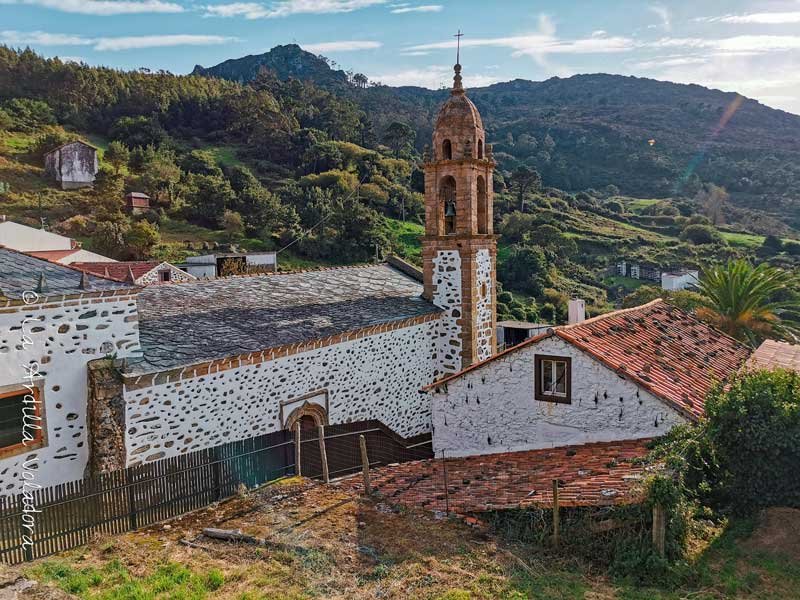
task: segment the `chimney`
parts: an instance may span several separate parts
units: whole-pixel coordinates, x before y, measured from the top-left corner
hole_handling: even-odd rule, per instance
[[[568,324],[573,325],[585,321],[586,317],[585,301],[582,299],[571,299],[568,304]]]

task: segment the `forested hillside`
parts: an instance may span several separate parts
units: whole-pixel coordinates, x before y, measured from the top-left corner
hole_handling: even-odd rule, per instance
[[[800,116],[772,109],[750,99],[696,85],[683,85],[640,78],[598,74],[551,79],[541,82],[518,80],[469,90],[480,111],[502,166],[511,171],[521,162],[539,170],[546,184],[571,191],[615,185],[625,194],[644,197],[663,197],[695,194],[703,182],[725,187],[736,206],[773,216],[771,225],[761,222],[757,214],[747,219],[763,232],[782,221],[796,228],[800,222]],[[378,85],[362,86],[357,77],[345,93],[367,112],[378,135],[397,120],[414,128],[418,150],[428,141],[436,111],[448,92],[414,88],[394,88]],[[341,90],[346,73],[321,68],[320,59],[294,46],[280,46],[259,57],[248,57],[194,72],[246,82],[252,78],[254,63],[277,69],[274,64],[292,63],[293,70],[278,69],[278,73],[311,80]],[[469,65],[465,66],[465,85],[469,86]]]
[[[419,148],[429,131],[443,93],[364,86],[362,77],[326,70],[339,81],[337,91],[314,82],[325,74],[324,61],[315,57],[309,72],[291,46],[273,63],[293,71],[259,69],[256,78],[246,85],[218,78],[110,70],[43,58],[29,50],[18,51],[0,47],[0,212],[20,222],[45,226],[81,240],[88,248],[116,258],[158,258],[176,261],[219,244],[233,244],[251,250],[279,249],[282,267],[363,262],[392,251],[419,263],[423,181]],[[660,197],[635,198],[621,192],[624,181],[570,192],[551,185],[557,179],[546,164],[565,162],[578,179],[593,168],[563,153],[555,125],[547,134],[500,131],[494,107],[482,107],[500,158],[495,177],[495,230],[499,235],[499,277],[505,289],[499,296],[501,317],[554,322],[563,320],[569,296],[586,297],[593,312],[609,309],[642,283],[614,276],[614,264],[621,259],[651,262],[664,268],[699,267],[714,261],[743,256],[796,268],[800,249],[794,232],[778,219],[736,207],[723,187],[695,181],[696,189]],[[93,190],[63,191],[43,175],[43,153],[70,139],[83,139],[98,147],[102,166]],[[151,195],[151,211],[136,216],[124,212],[123,196],[130,190]],[[774,166],[787,172],[796,166],[782,159]],[[525,111],[511,103],[496,112]],[[624,173],[629,179],[642,177],[631,170]],[[789,142],[774,147],[789,153]],[[470,92],[480,102],[485,91]]]

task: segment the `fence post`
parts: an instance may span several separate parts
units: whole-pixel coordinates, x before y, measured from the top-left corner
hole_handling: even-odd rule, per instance
[[[652,538],[654,549],[659,556],[664,557],[665,555],[665,542],[666,520],[665,510],[662,504],[658,503],[653,506],[653,525]]]
[[[553,544],[556,548],[559,547],[560,541],[560,512],[558,479],[554,479],[552,482],[553,490],[553,505],[552,509],[553,527]]]
[[[445,455],[445,450],[442,450],[442,456],[443,474],[444,480],[445,502],[446,514],[449,515],[449,498],[447,465]]]
[[[129,514],[129,525],[131,530],[136,530],[138,527],[138,522],[135,499],[134,487],[130,481],[129,472],[126,468],[125,473],[125,482],[127,495]]]
[[[324,427],[325,426],[321,425],[318,427],[319,437],[320,453],[322,466],[323,476],[323,480],[325,484],[329,483],[329,472],[326,451],[324,435]]]
[[[212,453],[212,467],[213,479],[214,495],[215,501],[219,501],[222,497],[221,482],[221,464],[219,454],[219,446],[213,448]]]
[[[366,440],[365,436],[362,433],[359,437],[363,476],[364,482],[364,495],[371,495],[370,468],[367,451]]]
[[[301,426],[299,420],[295,424],[294,428],[295,446],[295,473],[298,477],[302,476],[301,457]]]

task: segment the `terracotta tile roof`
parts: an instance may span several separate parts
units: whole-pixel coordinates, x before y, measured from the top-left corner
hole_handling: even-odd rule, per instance
[[[615,505],[635,503],[643,499],[639,484],[647,468],[632,460],[647,455],[647,440],[625,440],[519,452],[446,459],[449,510],[460,514],[535,506],[544,508],[552,506],[552,480],[559,480],[559,500],[561,505],[570,507]],[[379,467],[371,471],[371,483],[389,502],[436,511],[445,511],[444,467],[440,458]],[[360,486],[359,477],[353,479],[353,486]]]
[[[162,263],[158,261],[129,261],[125,262],[74,262],[71,266],[88,273],[118,281],[129,281],[129,271],[133,272],[134,279],[137,279],[151,271]]]
[[[57,262],[64,258],[80,251],[80,248],[71,248],[73,249],[41,251],[30,251],[25,253],[35,257],[53,262]]]
[[[616,311],[587,320],[579,324],[555,328],[549,332],[532,338],[502,353],[428,386],[427,390],[481,367],[488,362],[554,335],[572,344],[677,408],[688,417],[697,418],[704,415],[704,398],[716,382],[724,381],[741,368],[751,351],[744,345],[691,315],[659,299],[638,307]]]
[[[794,345],[784,342],[773,340],[765,340],[753,354],[748,362],[748,368],[772,370],[777,369],[788,369],[800,372],[800,345]]]

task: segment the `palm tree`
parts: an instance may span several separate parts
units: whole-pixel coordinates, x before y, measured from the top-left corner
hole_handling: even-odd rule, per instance
[[[796,294],[797,277],[788,272],[762,263],[754,268],[748,261],[742,259],[722,265],[716,265],[704,270],[699,286],[700,292],[703,297],[703,306],[697,309],[698,316],[734,338],[754,345],[767,336],[771,336],[796,341],[800,333],[800,306]]]

